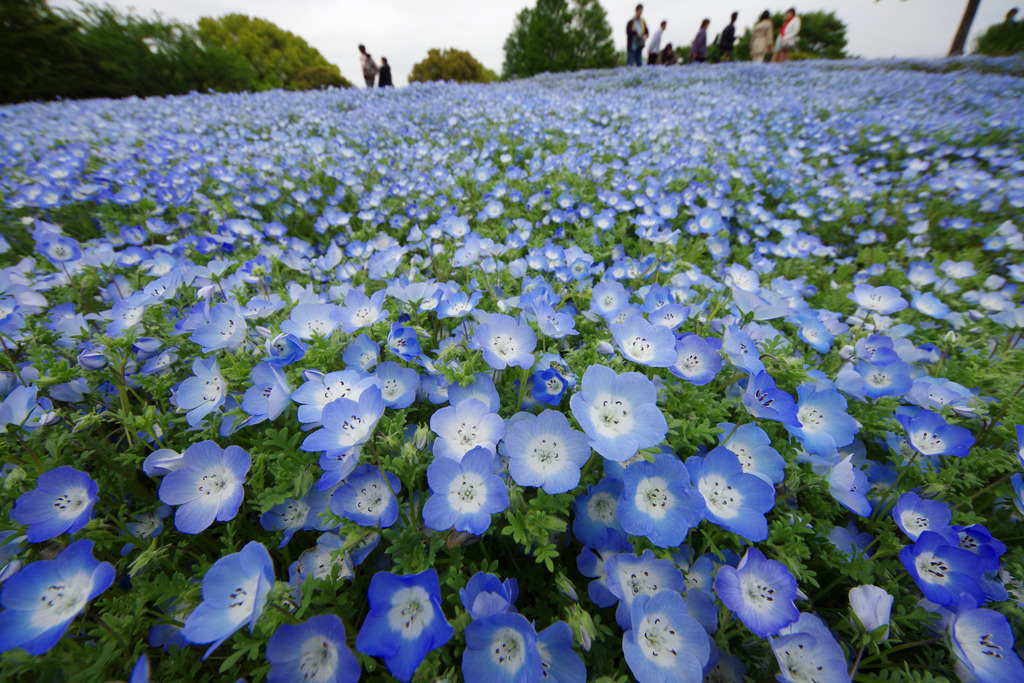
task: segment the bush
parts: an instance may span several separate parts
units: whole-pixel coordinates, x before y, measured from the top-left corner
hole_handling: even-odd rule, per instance
[[[468,52],[451,48],[442,50],[435,48],[429,50],[426,58],[414,65],[408,77],[408,82],[452,81],[463,83],[485,83],[494,80],[493,73],[488,70]]]
[[[977,40],[975,52],[982,54],[994,56],[1005,56],[1024,52],[1024,21],[1006,21],[990,26]]]

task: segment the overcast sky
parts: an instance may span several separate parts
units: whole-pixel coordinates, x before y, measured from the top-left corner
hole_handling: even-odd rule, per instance
[[[523,7],[535,4],[526,0],[105,0],[113,6],[147,16],[156,11],[166,18],[193,23],[200,17],[239,13],[264,18],[303,38],[339,67],[347,79],[362,86],[357,47],[362,42],[375,57],[388,57],[396,85],[403,85],[413,64],[424,58],[430,47],[465,49],[493,71],[501,73],[504,41],[511,30],[516,15]],[[939,57],[947,54],[967,0],[817,0],[805,3],[795,0],[770,3],[764,0],[653,0],[645,3],[645,17],[653,24],[666,19],[668,26],[663,43],[689,44],[704,16],[711,19],[710,36],[714,36],[727,22],[730,11],[738,11],[740,31],[751,24],[764,9],[783,10],[793,1],[799,11],[826,10],[834,12],[847,23],[848,52],[864,57]],[[983,0],[972,30],[971,41],[990,24],[1002,21],[1009,8],[1024,4],[1024,0]],[[603,0],[618,49],[624,49],[626,23],[637,0]],[[76,0],[51,0],[51,6],[75,8]]]

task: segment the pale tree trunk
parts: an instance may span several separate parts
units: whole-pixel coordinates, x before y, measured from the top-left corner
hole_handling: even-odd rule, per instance
[[[978,9],[980,5],[981,0],[968,0],[966,8],[957,32],[950,50],[949,56],[958,56],[963,54],[966,41]]]

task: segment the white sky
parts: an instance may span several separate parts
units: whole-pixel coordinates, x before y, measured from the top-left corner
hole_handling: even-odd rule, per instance
[[[411,66],[425,57],[428,49],[452,47],[468,51],[486,66],[500,74],[504,56],[502,47],[520,9],[535,4],[527,0],[105,0],[120,9],[134,8],[135,12],[147,17],[157,10],[164,18],[193,23],[200,17],[239,13],[264,18],[304,38],[330,61],[338,65],[346,78],[362,86],[357,45],[363,42],[375,58],[388,57],[396,85],[404,85]],[[645,16],[652,26],[664,19],[669,23],[662,43],[689,44],[703,17],[710,17],[709,40],[727,23],[730,11],[739,11],[739,35],[764,9],[783,10],[794,3],[798,11],[831,10],[847,23],[848,53],[866,57],[939,57],[947,54],[967,0],[815,0],[805,3],[797,0],[769,3],[765,0],[652,0],[645,3]],[[1024,0],[983,0],[973,26],[971,41],[988,26],[1001,21],[1011,7],[1024,5]],[[637,0],[603,0],[618,49],[624,49],[626,23]],[[76,0],[51,0],[51,6],[75,8]]]

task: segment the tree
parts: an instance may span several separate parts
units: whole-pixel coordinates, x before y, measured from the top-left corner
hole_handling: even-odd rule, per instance
[[[265,20],[240,14],[230,14],[217,18],[203,17],[198,20],[200,38],[206,47],[222,49],[246,61],[253,69],[256,75],[256,88],[262,90],[277,88],[299,89],[302,84],[308,82],[306,76],[296,81],[299,73],[306,67],[321,66],[329,70],[331,79],[340,79],[345,86],[351,86],[349,82],[342,77],[337,66],[329,62],[303,39]]]
[[[451,48],[442,51],[436,48],[429,50],[426,58],[414,65],[408,77],[409,82],[452,81],[463,83],[483,83],[493,81],[493,72],[490,72],[468,52]]]
[[[540,73],[616,66],[616,56],[606,12],[598,0],[573,0],[571,8],[565,0],[538,0],[534,8],[525,8],[517,15],[515,24],[505,43],[505,62],[503,72],[505,78],[525,77]]]
[[[799,38],[795,52],[808,57],[831,59],[840,59],[848,57],[845,51],[847,43],[846,34],[847,26],[834,12],[814,11],[800,15],[801,23]],[[749,48],[752,37],[751,29],[747,28],[736,44],[734,55],[737,60],[746,60],[750,58]],[[776,34],[784,21],[784,14],[778,13],[772,16],[772,21]]]
[[[997,56],[1005,56],[1024,52],[1024,22],[1014,21],[1005,21],[1000,23],[989,26],[985,33],[977,39],[976,52],[983,54]]]
[[[69,77],[84,77],[87,73],[78,56],[76,40],[79,24],[70,16],[54,12],[44,0],[3,0],[0,4],[0,102],[14,102],[77,95],[68,91],[67,85]]]

